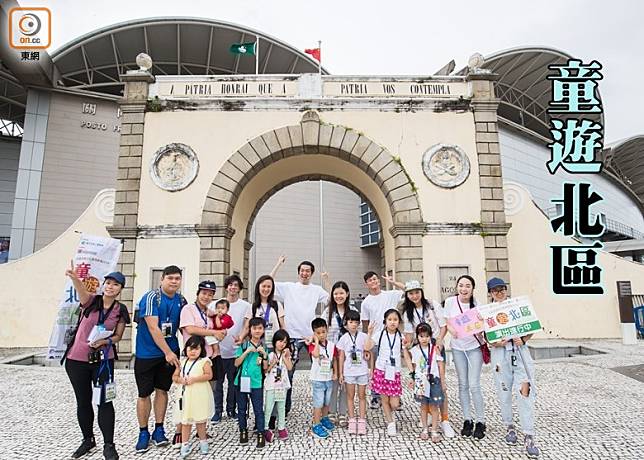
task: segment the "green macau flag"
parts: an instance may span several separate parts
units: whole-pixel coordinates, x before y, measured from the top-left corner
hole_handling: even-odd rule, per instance
[[[250,42],[248,43],[238,43],[232,44],[230,48],[230,52],[234,54],[245,55],[256,55],[256,42]]]

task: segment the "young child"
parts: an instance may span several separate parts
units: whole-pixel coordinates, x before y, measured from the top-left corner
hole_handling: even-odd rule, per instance
[[[265,414],[271,414],[275,406],[277,409],[277,420],[278,438],[285,441],[288,437],[288,432],[285,425],[285,410],[286,392],[291,386],[288,375],[293,366],[291,355],[288,345],[290,338],[288,333],[284,330],[280,329],[273,334],[272,341],[273,350],[269,355],[267,373],[264,383],[264,398]],[[273,432],[269,430],[269,418],[265,416],[265,438],[268,443],[272,442],[274,437]]]
[[[337,378],[335,345],[326,339],[328,330],[326,321],[322,318],[316,318],[311,322],[311,327],[314,333],[312,337],[305,340],[312,359],[310,378],[312,383],[313,417],[312,433],[319,438],[326,439],[335,428],[333,422],[328,418],[333,382]]]
[[[432,416],[431,439],[436,444],[442,440],[438,430],[439,418],[439,409],[443,402],[444,396],[440,376],[444,371],[444,361],[436,342],[432,337],[432,330],[428,323],[419,323],[416,328],[416,336],[418,344],[411,349],[412,368],[410,368],[410,387],[414,388],[415,400],[421,403],[420,415],[422,426],[421,439],[425,440],[429,439],[427,417],[429,412]]]
[[[360,325],[360,314],[352,309],[345,312],[344,323],[347,332],[340,339],[336,346],[338,350],[338,380],[340,385],[346,385],[347,410],[349,415],[348,428],[349,434],[367,435],[366,413],[366,389],[369,382],[369,372],[367,355],[374,345],[371,335],[375,326],[370,326],[368,335],[358,330]],[[356,420],[354,403],[357,388],[359,403],[359,418]]]
[[[210,309],[208,314],[212,319],[213,325],[213,329],[218,330],[231,329],[234,325],[234,321],[232,317],[228,313],[230,306],[229,300],[223,298],[216,300],[215,304],[214,309]]]
[[[205,342],[204,337],[195,335],[190,337],[185,344],[180,367],[176,369],[173,375],[173,382],[181,385],[177,388],[178,396],[175,408],[175,415],[176,423],[181,423],[182,436],[183,440],[180,453],[181,458],[186,458],[191,450],[189,442],[192,425],[196,424],[198,436],[200,440],[200,450],[201,454],[207,454],[209,449],[207,440],[206,423],[212,416],[214,412],[214,403],[213,396],[209,381],[212,377],[211,361],[206,357]]]
[[[387,434],[394,437],[397,433],[394,411],[399,407],[402,392],[401,377],[401,357],[403,348],[408,343],[400,332],[399,327],[402,320],[400,312],[396,309],[389,309],[385,312],[383,322],[384,328],[379,335],[378,344],[378,353],[375,359],[375,366],[373,370],[372,389],[381,395],[382,406],[387,426]],[[404,358],[408,369],[412,366],[408,354],[404,353]]]
[[[237,348],[234,364],[238,369],[234,382],[237,391],[238,421],[240,432],[240,444],[248,444],[248,436],[247,421],[248,397],[250,397],[255,417],[255,423],[258,432],[256,448],[260,449],[265,447],[263,397],[263,373],[267,368],[268,356],[261,342],[265,327],[263,318],[256,317],[249,320],[250,339]]]

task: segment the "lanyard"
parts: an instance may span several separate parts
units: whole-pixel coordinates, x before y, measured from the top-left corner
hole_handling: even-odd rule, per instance
[[[207,318],[206,316],[196,303],[195,302],[195,306],[201,317],[204,322],[204,327],[207,328],[208,328]]]
[[[173,303],[175,296],[176,298],[176,292],[175,295],[171,300],[169,297],[170,305],[167,311],[166,319],[166,323],[169,323],[171,319],[174,308],[174,303]],[[159,289],[159,307],[160,307],[162,299],[163,294],[161,289]]]
[[[242,371],[243,375],[247,375],[248,373],[248,365],[249,359],[244,359],[242,367]],[[254,344],[249,340],[247,341],[248,345],[246,348],[247,350],[247,348],[251,346],[255,349],[254,353],[258,353],[257,350],[258,346],[262,345],[261,341],[257,346]],[[242,348],[243,352],[245,349],[243,348]]]
[[[108,309],[106,314],[105,312],[102,303],[103,303],[101,299],[101,307],[99,310],[99,314],[98,325],[103,325],[105,321],[110,315],[114,307],[117,303],[115,299],[109,309]]]
[[[111,338],[108,338],[108,343],[105,348],[104,354],[104,358],[101,362],[97,375],[96,379],[96,385],[98,385],[99,380],[102,373],[105,368],[108,372],[108,378],[109,376],[108,382],[113,382],[112,374],[109,363],[109,352],[112,346],[112,342]]]
[[[396,338],[400,331],[396,331],[394,334],[394,338],[393,343],[391,342],[390,337],[388,331],[387,332],[384,328],[380,335],[378,345],[380,350],[381,341],[382,337],[385,332],[387,333],[387,340],[389,345],[390,351],[390,360],[392,363],[395,358],[394,357],[393,349],[396,341]]]
[[[329,356],[327,346],[323,345],[321,344],[323,343],[319,343],[319,346],[324,349],[325,354],[327,358],[328,360],[329,358]],[[327,344],[328,346],[328,341]]]
[[[456,296],[456,299],[460,312],[463,313],[463,309],[462,308],[459,299],[458,301],[458,296]],[[472,302],[470,302],[470,307],[469,307],[471,310],[472,306]]]
[[[418,345],[421,352],[426,361],[427,365],[427,374],[431,374],[431,366],[435,349],[435,345],[430,343],[428,347],[429,351],[430,349],[429,355],[429,359],[423,350],[422,346],[420,344]]]
[[[422,309],[422,317],[418,312],[418,310],[416,306],[414,309],[414,311],[418,319],[418,323],[424,323],[425,321],[425,307],[423,304]]]
[[[265,307],[264,304],[261,304],[262,309],[262,313],[264,320],[265,324],[268,324],[268,322],[270,315],[270,305],[268,304],[267,303]]]
[[[189,360],[187,359],[186,358],[182,371],[183,377],[189,376],[194,366],[199,360],[200,359],[193,361],[186,375],[186,367]],[[183,397],[185,393],[185,389],[186,385],[182,385],[182,397]]]
[[[356,345],[358,333],[357,332],[355,338],[350,332],[349,334],[348,334],[352,343],[352,349],[354,353],[356,350]]]

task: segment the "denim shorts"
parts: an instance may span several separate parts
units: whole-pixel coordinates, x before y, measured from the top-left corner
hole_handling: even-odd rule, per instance
[[[329,406],[330,404],[333,385],[333,380],[327,381],[312,381],[312,393],[313,407],[317,409],[325,406]]]
[[[368,373],[363,375],[355,376],[346,376],[345,374],[344,378],[345,384],[349,384],[354,385],[354,384],[361,385],[368,385],[369,381],[369,377]]]

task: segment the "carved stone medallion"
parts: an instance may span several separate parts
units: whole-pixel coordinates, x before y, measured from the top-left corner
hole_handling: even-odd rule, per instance
[[[453,188],[462,184],[468,178],[470,171],[470,166],[468,158],[464,151],[456,145],[438,144],[433,146],[424,153],[422,163],[424,173],[431,182],[440,187],[447,188]]]
[[[159,187],[164,190],[173,192],[185,189],[193,182],[197,175],[199,167],[199,163],[195,152],[187,145],[179,143],[172,143],[162,147],[154,154],[150,170],[150,172],[153,182]]]

